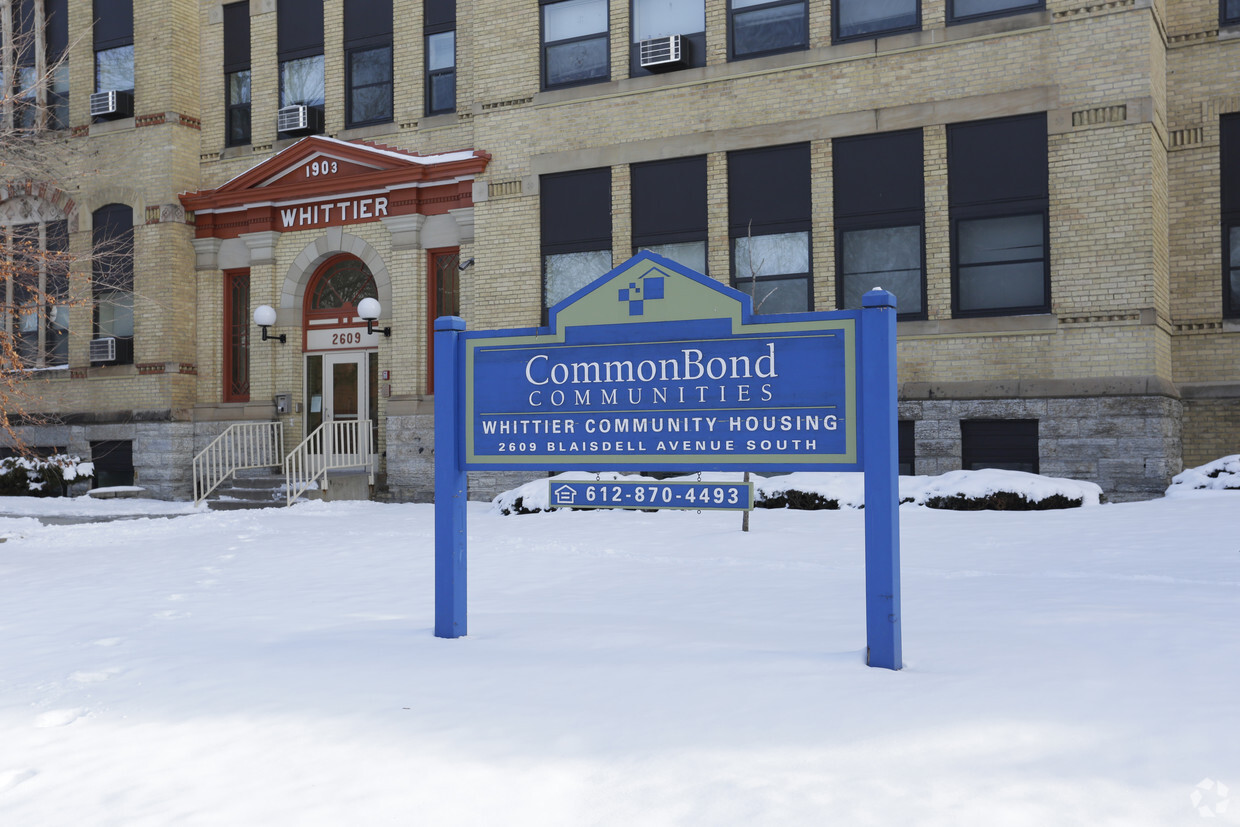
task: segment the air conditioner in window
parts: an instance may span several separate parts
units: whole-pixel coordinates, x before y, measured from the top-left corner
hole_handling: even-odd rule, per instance
[[[671,69],[684,65],[684,53],[681,35],[669,35],[645,40],[639,43],[639,62],[641,67],[653,71]]]
[[[114,118],[128,117],[133,115],[133,99],[131,91],[109,90],[92,93],[89,100],[91,117]]]
[[[323,114],[320,108],[304,105],[293,105],[278,109],[277,124],[277,131],[283,133],[310,133],[321,132],[323,128]]]
[[[111,362],[116,361],[116,339],[112,337],[93,339],[89,344],[89,358],[92,363]]]

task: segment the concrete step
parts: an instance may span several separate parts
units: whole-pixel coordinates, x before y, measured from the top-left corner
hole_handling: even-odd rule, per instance
[[[255,501],[207,499],[207,505],[210,510],[227,511],[281,507],[285,507],[285,499],[281,499],[264,502]]]
[[[236,473],[234,477],[221,484],[208,499],[208,507],[214,510],[235,510],[255,508],[283,507],[286,502],[285,480],[283,474],[275,472],[271,469],[247,469]]]

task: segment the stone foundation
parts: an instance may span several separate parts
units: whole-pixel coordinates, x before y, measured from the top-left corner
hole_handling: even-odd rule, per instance
[[[397,502],[434,502],[434,418],[428,401],[415,415],[389,416],[386,421],[387,435],[386,481],[390,500]],[[498,494],[544,474],[536,470],[519,472],[489,471],[468,472],[468,500],[489,501]]]
[[[194,424],[187,422],[153,421],[143,422],[26,426],[15,429],[20,439],[29,447],[56,446],[87,461],[91,459],[91,443],[99,441],[127,441],[132,443],[133,453],[134,484],[145,489],[144,497],[169,500],[192,500],[192,463],[195,451]],[[72,497],[84,494],[90,487],[89,481],[69,486]]]
[[[1183,407],[1179,400],[1163,395],[1093,398],[926,399],[901,401],[899,418],[915,420],[916,474],[935,475],[962,468],[961,419],[1038,419],[1039,474],[1095,482],[1103,488],[1107,501],[1130,501],[1162,496],[1172,477],[1182,469],[1181,458]]]

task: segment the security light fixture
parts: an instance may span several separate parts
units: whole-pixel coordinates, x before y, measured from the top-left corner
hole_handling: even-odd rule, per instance
[[[381,311],[381,305],[375,298],[364,298],[358,303],[357,308],[358,313],[361,318],[367,322],[367,334],[373,334],[377,332],[374,326],[375,321],[379,318]],[[380,330],[386,338],[391,336],[391,327],[385,327]]]
[[[275,309],[267,305],[260,305],[255,310],[253,316],[254,322],[261,328],[263,341],[274,340],[278,340],[281,344],[286,343],[287,339],[286,334],[280,334],[276,336],[269,335],[268,328],[276,323],[277,315]]]

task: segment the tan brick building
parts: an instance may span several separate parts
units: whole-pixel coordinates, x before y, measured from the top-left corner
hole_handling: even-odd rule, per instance
[[[380,493],[402,500],[431,494],[430,323],[438,312],[461,314],[472,328],[538,326],[546,308],[640,249],[650,248],[752,293],[762,313],[856,307],[860,292],[879,283],[898,294],[903,461],[917,474],[994,464],[1098,481],[1114,500],[1157,494],[1181,467],[1240,450],[1240,1],[1230,0],[772,0],[241,0],[0,0],[0,11],[45,27],[39,61],[67,55],[67,69],[44,88],[64,163],[43,180],[10,180],[0,192],[0,226],[67,230],[69,248],[80,255],[69,319],[38,316],[38,404],[61,423],[26,428],[29,443],[118,456],[109,467],[165,497],[190,496],[192,457],[230,423],[280,421],[285,452],[330,420],[373,420]],[[93,244],[131,246],[131,264],[86,263]],[[368,333],[355,307],[367,295],[380,301],[379,333]],[[260,304],[274,308],[273,340],[263,341],[251,316]],[[29,58],[6,56],[6,78],[19,76]],[[502,481],[476,478],[479,495]],[[14,309],[7,330],[26,329]]]

